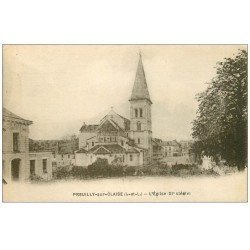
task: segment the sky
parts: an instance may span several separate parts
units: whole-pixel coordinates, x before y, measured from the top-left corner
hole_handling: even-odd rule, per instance
[[[98,124],[101,118],[107,114],[112,106],[114,111],[125,117],[129,118],[129,99],[132,91],[139,55],[141,51],[143,64],[149,91],[152,102],[152,124],[153,136],[165,140],[182,140],[191,139],[192,123],[196,115],[197,107],[196,94],[206,89],[208,83],[215,75],[216,71],[215,67],[217,62],[222,60],[226,57],[232,57],[241,49],[247,49],[245,45],[4,45],[3,50],[3,105],[12,112],[26,119],[34,121],[30,128],[30,139],[59,139],[65,136],[78,133],[83,121],[87,124]]]

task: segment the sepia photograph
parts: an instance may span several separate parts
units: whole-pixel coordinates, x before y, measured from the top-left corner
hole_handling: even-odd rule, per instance
[[[3,68],[2,148],[2,172],[3,202],[247,202],[247,162],[248,98],[247,73],[248,47],[243,44],[172,45],[168,44],[140,45],[66,45],[10,45],[6,44],[2,46]]]

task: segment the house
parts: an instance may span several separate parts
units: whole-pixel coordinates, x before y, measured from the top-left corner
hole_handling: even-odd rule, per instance
[[[33,151],[47,151],[52,152],[52,164],[54,170],[58,167],[75,165],[75,151],[78,150],[79,145],[77,136],[72,136],[72,137],[68,139],[58,140],[31,140],[30,138],[30,150]]]
[[[50,179],[52,176],[52,165],[50,164],[51,154],[50,152],[33,152],[32,155],[29,151],[29,127],[33,122],[29,120],[24,119],[11,112],[5,108],[3,108],[3,179],[8,183],[12,181],[25,181],[30,179],[31,174],[36,174],[40,175],[40,172],[42,178]],[[42,173],[43,170],[48,173]]]
[[[164,149],[162,145],[162,140],[157,138],[153,138],[152,140],[153,154],[153,160],[157,160],[155,161],[162,159],[164,155]]]
[[[20,117],[11,112],[5,108],[3,108],[3,176],[4,180],[8,183],[10,181],[15,180],[19,180],[23,181],[29,179],[30,175],[29,166],[29,127],[32,123],[32,121],[27,120]]]
[[[74,138],[63,140],[58,141],[57,148],[56,152],[54,153],[53,164],[54,168],[59,167],[67,166],[71,166],[75,165],[75,151],[77,151],[79,147],[79,143],[78,138],[74,137]]]
[[[35,151],[31,151],[29,152],[30,164],[30,176],[37,176],[45,180],[49,180],[52,179],[52,152],[48,151],[41,151],[43,152]]]
[[[77,166],[82,166],[86,167],[96,161],[97,158],[103,158],[107,159],[109,163],[119,162],[121,164],[131,166],[142,166],[151,162],[153,158],[152,133],[151,108],[152,103],[150,98],[141,56],[140,54],[133,88],[131,96],[129,100],[130,104],[130,120],[116,113],[112,108],[108,114],[102,118],[98,124],[88,125],[85,122],[80,129],[79,138],[79,149],[75,154],[75,162]]]
[[[181,147],[180,143],[179,143],[175,140],[171,141],[163,141],[162,144],[164,155],[165,157],[176,156],[181,156]]]
[[[192,153],[192,149],[193,141],[191,140],[184,140],[180,141],[181,148],[181,152],[182,156],[190,156]]]

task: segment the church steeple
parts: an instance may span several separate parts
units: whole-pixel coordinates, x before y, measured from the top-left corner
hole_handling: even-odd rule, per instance
[[[152,157],[152,133],[151,110],[151,105],[152,103],[150,98],[145,75],[143,67],[141,55],[140,54],[136,73],[135,80],[130,100],[130,138],[134,140],[134,141],[137,146],[146,150],[144,153],[145,161],[149,162]]]
[[[141,100],[147,100],[152,104],[149,94],[144,70],[142,61],[141,52],[139,55],[139,60],[136,73],[134,84],[130,100],[128,101]]]

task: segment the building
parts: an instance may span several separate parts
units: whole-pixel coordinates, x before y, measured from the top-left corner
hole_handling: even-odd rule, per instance
[[[71,138],[60,140],[31,140],[30,138],[30,143],[29,145],[30,151],[48,151],[53,153],[52,158],[52,164],[54,170],[58,167],[69,166],[75,165],[75,151],[78,150],[79,146],[78,139],[76,136],[71,136]]]
[[[37,176],[45,180],[49,180],[52,179],[52,161],[53,157],[52,156],[52,152],[48,151],[37,152],[33,151],[35,152],[29,152],[30,164],[30,176]]]
[[[180,156],[181,156],[181,144],[179,143],[175,140],[171,141],[163,141],[162,144],[164,155],[165,157]]]
[[[51,158],[52,156],[50,152],[29,152],[29,127],[32,123],[32,121],[26,120],[4,108],[3,109],[3,178],[7,183],[11,181],[25,181],[30,179],[31,174],[36,174],[43,178],[50,179],[52,176],[52,169]]]
[[[162,145],[162,140],[157,138],[153,138],[152,140],[153,154],[153,160],[157,161],[162,159],[164,155],[164,149]]]
[[[192,154],[192,150],[193,142],[192,140],[182,140],[181,142],[180,140],[181,150],[182,156],[190,156]]]
[[[27,120],[20,117],[11,112],[3,107],[3,178],[7,183],[12,180],[21,180],[23,181],[29,179],[30,175],[29,166],[29,127],[32,123],[32,121]]]
[[[78,138],[74,137],[70,138],[72,139],[62,140],[58,141],[57,148],[56,152],[54,152],[53,165],[54,168],[67,166],[71,166],[75,165],[75,150],[76,152],[79,148],[79,142]]]
[[[95,162],[97,158],[103,158],[107,159],[109,163],[114,163],[118,162],[121,164],[131,166],[142,166],[151,162],[153,157],[152,134],[151,109],[152,102],[150,98],[141,56],[140,55],[131,96],[129,100],[130,104],[130,120],[118,114],[112,109],[98,124],[90,125],[85,124],[80,128],[79,141],[79,149],[75,155],[75,161],[77,166],[87,166]]]

